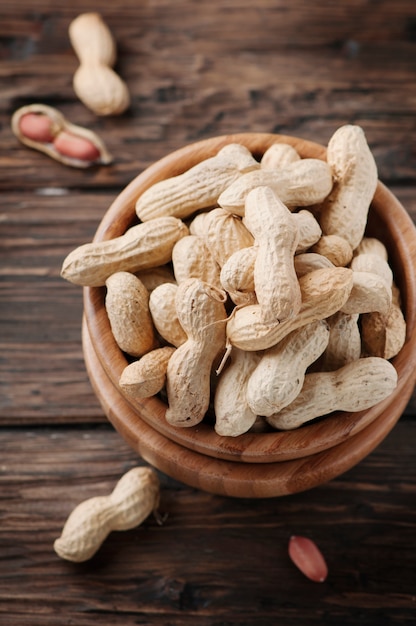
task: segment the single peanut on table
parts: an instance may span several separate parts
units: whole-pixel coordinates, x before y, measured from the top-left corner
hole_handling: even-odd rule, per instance
[[[55,552],[62,558],[74,562],[82,562],[91,558],[98,550],[111,531],[119,531],[131,529],[142,523],[152,512],[156,512],[159,505],[159,481],[155,471],[147,467],[135,467],[122,476],[109,496],[96,496],[82,502],[72,511],[65,524],[60,537],[55,540],[54,545]]]
[[[79,168],[86,168],[94,165],[111,163],[113,159],[100,138],[90,130],[71,123],[56,109],[42,104],[33,104],[19,108],[12,116],[12,129],[17,138],[24,144],[46,154],[52,158],[68,166]]]
[[[289,542],[288,550],[289,556],[292,561],[296,566],[306,577],[315,582],[324,582],[328,574],[328,568],[325,560],[321,552],[315,542],[306,537],[300,536],[291,536]]]
[[[74,75],[73,82],[74,91],[85,106],[98,115],[104,116],[121,114],[127,109],[130,103],[130,97],[128,89],[125,83],[113,69],[116,59],[116,48],[113,36],[100,14],[93,12],[81,14],[73,20],[69,27],[69,35],[71,43],[81,64]]]

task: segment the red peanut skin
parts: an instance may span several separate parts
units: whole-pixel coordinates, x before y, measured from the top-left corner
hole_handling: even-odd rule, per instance
[[[45,114],[27,113],[22,116],[19,122],[19,127],[21,134],[29,139],[42,143],[51,143],[55,140],[52,131],[52,122]]]
[[[291,560],[306,577],[315,582],[324,582],[328,573],[327,565],[323,556],[319,549],[313,541],[305,537],[299,536],[291,536],[288,549]]]
[[[94,162],[99,158],[100,154],[98,149],[92,142],[85,138],[74,135],[66,131],[61,131],[54,141],[54,147],[59,153],[68,157],[85,161]]]

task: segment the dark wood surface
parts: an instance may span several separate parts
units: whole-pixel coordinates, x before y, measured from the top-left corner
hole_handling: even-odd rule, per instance
[[[81,348],[82,291],[59,278],[61,263],[71,249],[90,240],[102,216],[121,189],[145,167],[172,150],[199,139],[230,132],[257,131],[291,134],[324,144],[342,123],[362,125],[378,164],[380,176],[416,220],[416,5],[410,0],[368,2],[238,1],[119,1],[65,2],[18,0],[0,5],[0,139],[1,143],[0,344],[0,494],[0,623],[9,626],[117,624],[248,626],[328,624],[378,626],[416,623],[416,456],[416,394],[411,399],[399,423],[376,450],[346,474],[321,487],[285,498],[248,500],[220,497],[187,487],[161,474],[161,509],[168,517],[161,527],[151,516],[139,529],[111,534],[94,559],[78,566],[58,559],[52,545],[74,505],[91,496],[109,493],[120,476],[132,466],[144,463],[109,425],[88,381]],[[132,92],[132,107],[122,117],[97,119],[74,95],[71,78],[78,64],[68,39],[69,21],[86,10],[99,10],[116,37],[119,53],[117,68]],[[116,158],[111,166],[84,171],[70,169],[20,144],[10,130],[10,117],[18,107],[38,101],[59,108],[69,120],[97,131]],[[303,534],[315,539],[327,558],[330,573],[325,584],[315,584],[303,577],[287,558],[289,535]]]

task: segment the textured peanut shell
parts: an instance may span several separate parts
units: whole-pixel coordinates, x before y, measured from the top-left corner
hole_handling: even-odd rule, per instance
[[[363,254],[373,254],[380,257],[386,261],[388,260],[388,253],[386,248],[384,244],[377,238],[364,236],[359,244],[354,251],[354,255]]]
[[[312,213],[305,209],[303,209],[296,213],[292,213],[292,217],[296,224],[299,234],[299,238],[295,253],[296,254],[300,254],[305,252],[315,244],[318,242],[321,237],[322,233],[319,223]]]
[[[254,268],[257,251],[255,246],[249,246],[237,251],[230,256],[221,268],[220,278],[223,288],[229,292],[254,292]]]
[[[343,366],[360,358],[361,354],[361,336],[358,324],[359,315],[355,314],[349,315],[339,311],[326,320],[329,327],[329,340],[321,361],[321,370],[330,371],[336,370]]]
[[[265,169],[255,170],[240,177],[219,196],[218,203],[221,207],[237,215],[243,216],[245,211],[245,204],[248,193],[258,187],[263,186],[270,187],[283,203],[290,207],[299,206],[308,206],[322,202],[330,192],[332,188],[332,178],[331,171],[326,162],[318,159],[309,159],[305,158],[290,164],[281,169]]]
[[[176,309],[176,296],[178,288],[177,284],[169,283],[163,283],[154,289],[151,293],[149,299],[149,307],[152,317],[153,322],[158,332],[163,339],[177,348],[187,340],[187,335],[179,321]]]
[[[302,252],[308,249],[321,235],[319,224],[311,213],[306,210],[302,210],[298,213],[291,214],[299,231],[299,240],[295,251],[294,266],[296,274],[298,277],[315,269],[335,267],[326,257],[310,252]],[[254,267],[257,252],[255,246],[250,246],[237,251],[230,256],[221,268],[220,280],[223,288],[230,292],[240,292],[247,293],[254,292]]]
[[[100,14],[96,12],[81,13],[70,23],[68,32],[71,44],[78,58],[81,63],[100,63],[109,66],[114,66],[116,59],[116,47],[113,35]]]
[[[233,348],[229,362],[219,378],[214,397],[215,425],[215,432],[222,436],[230,436],[234,437],[249,431],[257,421],[257,414],[253,412],[248,404],[246,396],[247,381],[260,360],[261,356],[258,352],[250,352]]]
[[[314,321],[324,319],[341,309],[349,297],[353,282],[353,271],[347,268],[324,268],[308,273],[299,279],[302,301],[299,313],[294,317],[272,326],[263,323],[261,319],[260,305],[250,305],[234,311],[227,324],[227,340],[231,345],[248,350],[261,350],[269,348],[276,344],[291,332],[304,325]]]
[[[239,144],[229,144],[224,147],[214,156],[200,162],[183,173],[173,177],[162,180],[154,184],[141,194],[136,203],[136,214],[143,222],[164,215],[171,215],[182,218],[190,216],[198,210],[215,206],[219,195],[224,189],[245,172],[261,167],[248,149]]]
[[[296,273],[299,278],[304,275],[318,269],[332,268],[335,267],[331,261],[326,257],[317,253],[309,252],[301,253],[295,256],[294,263]]]
[[[364,235],[370,205],[376,189],[378,176],[376,164],[362,128],[354,125],[345,125],[336,130],[328,142],[327,153],[327,161],[331,169],[334,179],[334,188],[321,207],[319,220],[324,234],[329,235],[337,235],[347,240],[350,244],[353,250],[358,246]]]
[[[375,238],[364,238],[358,247],[351,265],[354,269],[360,268],[364,271],[372,271],[380,276],[391,290],[391,303],[388,311],[382,311],[370,312],[362,316],[361,323],[361,329],[364,348],[367,354],[390,359],[397,355],[405,343],[406,335],[406,322],[401,308],[400,293],[393,280],[393,274],[388,262],[388,255],[384,244]]]
[[[225,325],[226,315],[223,292],[197,279],[189,279],[178,286],[176,301],[178,318],[188,337],[187,341],[176,349],[168,364],[166,386],[168,401],[168,408],[166,412],[166,420],[173,425],[183,427],[193,426],[201,422],[208,410],[211,392],[211,370],[214,360],[225,345]]]
[[[222,267],[231,255],[242,249],[253,245],[254,241],[253,236],[239,217],[231,214],[221,208],[216,208],[207,213],[204,221],[205,231],[204,238],[207,246],[211,252],[219,266]]]
[[[266,418],[268,423],[274,428],[282,430],[288,430],[296,428],[307,422],[335,411],[344,411],[355,412],[365,410],[375,405],[389,396],[397,386],[397,373],[394,367],[389,361],[376,357],[366,357],[348,364],[334,372],[325,372],[306,374],[302,390],[295,400],[280,412]]]
[[[256,415],[268,416],[279,411],[293,401],[301,390],[307,368],[324,352],[329,340],[329,330],[327,324],[320,320],[306,325],[292,332],[275,346],[265,351],[259,363],[248,380],[246,396],[248,405]]]
[[[109,277],[106,282],[107,291],[105,298],[105,306],[113,336],[120,349],[132,356],[137,357],[141,356],[156,346],[156,339],[152,320],[149,308],[149,293],[140,280],[133,274],[126,272],[116,272]]]
[[[152,350],[144,355],[137,361],[131,363],[125,367],[121,375],[119,382],[121,389],[133,398],[144,398],[153,396],[160,392],[164,385],[166,380],[166,373],[168,362],[175,349],[174,347],[166,346]]]
[[[406,338],[406,322],[402,310],[396,301],[393,302],[386,316],[376,312],[363,315],[361,321],[361,330],[363,346],[366,352],[371,355],[391,359],[399,353],[405,342]]]
[[[168,405],[165,416],[168,423],[177,427],[191,427],[200,423],[204,417],[209,407],[210,397],[210,378],[212,361],[214,357],[210,352],[205,353],[201,345],[196,341],[189,339],[179,347],[170,359],[167,370],[166,386]]]
[[[377,254],[369,253],[361,253],[353,257],[350,267],[355,271],[368,272],[380,276],[385,282],[387,287],[391,290],[393,282],[393,273],[387,261],[385,260]]]
[[[392,293],[391,288],[387,286],[385,280],[378,275],[368,272],[353,271],[353,286],[349,298],[341,308],[344,313],[350,314],[360,314],[372,312],[378,312],[386,315],[390,308],[392,300]]]
[[[166,265],[167,266],[162,266],[140,271],[135,273],[137,277],[141,280],[144,285],[149,292],[150,293],[157,287],[165,283],[171,283],[176,284],[176,281],[170,266]]]
[[[244,222],[254,237],[257,252],[254,265],[254,282],[256,295],[261,311],[262,321],[266,324],[272,324],[283,321],[296,315],[301,307],[301,293],[294,266],[294,256],[299,240],[299,233],[297,224],[293,219],[292,214],[269,187],[257,187],[248,194],[246,201]]]
[[[221,285],[227,292],[232,302],[238,306],[243,306],[257,303],[257,298],[254,289],[254,265],[257,252],[254,246],[249,246],[234,253],[228,258],[221,269],[220,278]]]
[[[266,149],[260,161],[261,169],[272,169],[283,168],[288,165],[301,159],[300,155],[294,147],[289,144],[281,143],[275,143]]]
[[[82,101],[85,106],[99,116],[104,116],[119,115],[128,109],[130,102],[130,95],[126,84],[112,68],[105,65],[93,62],[94,63],[81,64],[74,74],[73,81],[73,88],[78,98]]]
[[[198,278],[203,281],[215,286],[221,289],[220,276],[220,268],[215,259],[210,249],[205,243],[203,238],[195,235],[189,235],[179,240],[175,245],[172,252],[172,260],[174,275],[178,284],[189,278]]]
[[[75,562],[83,562],[91,558],[98,550],[111,531],[120,531],[134,528],[144,521],[151,513],[156,511],[159,504],[160,485],[156,472],[149,467],[135,467],[122,476],[109,496],[96,496],[82,502],[72,511],[64,525],[61,536],[54,541],[54,550],[61,558]]]
[[[83,286],[103,286],[110,275],[117,271],[128,271],[133,273],[165,264],[171,260],[173,246],[179,239],[188,234],[188,229],[182,221],[173,217],[162,217],[147,223],[142,223],[131,227],[122,235],[116,238],[99,242],[93,242],[82,245],[70,252],[64,261],[61,271],[61,276],[70,282]]]
[[[337,235],[322,235],[318,241],[311,247],[311,252],[317,253],[327,257],[335,266],[344,267],[350,264],[353,256],[353,251],[348,241],[344,238]]]
[[[189,223],[189,233],[196,236],[205,237],[206,233],[206,219],[210,211],[204,211],[196,214]]]
[[[224,304],[226,300],[226,293],[223,291],[199,279],[191,278],[178,285],[175,301],[178,318],[188,337],[197,341],[203,344],[209,344],[208,336],[212,333],[213,337],[217,337],[217,326],[222,327],[222,324],[216,324],[220,321],[225,321],[226,315]]]

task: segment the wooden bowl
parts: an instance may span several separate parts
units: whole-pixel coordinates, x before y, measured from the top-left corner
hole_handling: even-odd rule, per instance
[[[305,489],[330,479],[350,468],[370,452],[394,426],[411,396],[415,382],[416,360],[416,328],[414,303],[416,299],[416,230],[408,214],[395,197],[383,184],[379,183],[370,211],[366,234],[380,238],[387,247],[396,282],[400,288],[407,325],[407,341],[393,361],[398,373],[398,386],[390,397],[368,410],[356,413],[338,412],[292,431],[259,433],[247,433],[234,438],[217,436],[211,424],[204,422],[192,428],[175,428],[165,421],[165,404],[157,397],[134,401],[122,392],[118,384],[119,378],[128,361],[114,341],[104,305],[105,288],[84,288],[83,342],[85,358],[91,381],[109,419],[120,433],[141,455],[167,474],[186,483],[225,495],[268,497]],[[245,144],[258,159],[277,140],[295,147],[302,157],[325,158],[326,149],[318,144],[293,137],[261,133],[245,133],[218,137],[192,144],[172,153],[151,166],[132,181],[114,201],[99,225],[94,240],[101,241],[119,236],[137,221],[134,207],[138,196],[156,181],[181,173],[202,160],[216,154],[221,147],[232,142]]]

